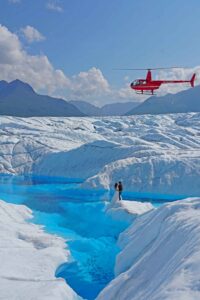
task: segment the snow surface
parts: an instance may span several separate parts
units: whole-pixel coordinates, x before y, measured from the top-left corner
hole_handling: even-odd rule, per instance
[[[6,203],[0,200],[0,259],[1,263],[0,272],[0,299],[13,300],[22,300],[26,299],[43,300],[78,300],[82,299],[69,287],[63,279],[55,277],[55,270],[60,264],[69,260],[70,256],[69,252],[65,249],[66,245],[64,240],[56,236],[45,233],[41,227],[27,222],[32,216],[31,210],[24,206],[11,204]]]
[[[156,300],[195,300],[200,299],[200,198],[191,198],[164,205],[139,217],[135,221],[127,230],[120,235],[119,244],[122,250],[118,256],[115,271],[116,277],[100,294],[96,300],[137,300],[141,299]]]
[[[184,114],[153,116],[149,115],[141,116],[117,117],[77,118],[30,118],[0,117],[0,173],[26,174],[31,173],[39,175],[65,176],[69,178],[82,178],[87,180],[83,187],[87,188],[110,189],[116,181],[122,180],[126,191],[164,194],[193,195],[198,195],[200,182],[200,113],[189,113]]]
[[[120,221],[127,221],[131,224],[136,217],[149,211],[150,210],[154,209],[153,205],[151,203],[147,202],[145,203],[137,201],[119,200],[119,197],[117,192],[116,192],[113,197],[111,201],[108,205],[106,209],[106,213],[111,216],[112,216],[112,218],[117,220]]]
[[[30,118],[0,117],[0,173],[50,175],[88,179],[82,186],[88,188],[109,189],[113,187],[113,183],[122,180],[126,191],[144,192],[168,194],[199,194],[200,178],[200,113],[190,113],[175,115],[90,118]],[[140,299],[157,300],[163,299],[175,300],[180,299],[187,300],[200,299],[200,286],[199,282],[200,266],[200,199],[195,198],[172,203],[155,210],[150,207],[134,207],[128,202],[114,203],[107,207],[107,213],[111,213],[115,217],[128,217],[134,218],[140,211],[145,213],[134,220],[133,224],[120,236],[119,245],[123,251],[118,255],[115,271],[116,277],[98,296],[97,300],[136,300]],[[73,300],[80,299],[63,280],[55,278],[55,270],[62,263],[70,258],[69,253],[65,249],[65,243],[63,239],[43,232],[42,228],[24,221],[31,217],[31,211],[25,207],[8,204],[0,201],[0,235],[1,241],[0,254],[1,260],[0,283],[2,299],[28,299],[30,294],[34,299],[68,299]]]

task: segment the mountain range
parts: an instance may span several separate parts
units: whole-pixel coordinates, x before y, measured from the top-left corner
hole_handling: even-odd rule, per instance
[[[164,96],[158,97],[159,96],[154,96],[149,98],[138,106],[129,111],[126,115],[130,115],[151,114],[160,114],[175,113],[196,112],[200,112],[200,86],[196,86],[196,87],[188,89],[189,90],[182,91],[176,94],[168,94]]]
[[[78,117],[87,116],[108,116],[127,115],[150,114],[182,113],[187,112],[200,112],[200,86],[183,91],[176,94],[169,94],[160,97],[156,96],[151,97],[143,102],[136,102],[114,103],[105,105],[101,107],[98,107],[85,101],[67,101],[60,98],[56,98],[45,95],[40,95],[36,93],[30,85],[17,79],[9,83],[4,80],[0,81],[0,115],[5,115],[22,117],[45,116],[65,117],[74,116]]]
[[[77,107],[80,110],[85,114],[89,116],[117,116],[124,115],[128,112],[136,107],[141,103],[139,102],[125,102],[121,103],[119,102],[115,103],[107,104],[101,107],[98,107],[89,103],[85,101],[70,101],[70,103]]]
[[[0,115],[5,115],[22,117],[53,116],[61,117],[76,116],[94,116],[117,115],[123,115],[138,105],[140,103],[133,102],[108,104],[100,108],[93,105],[85,101],[69,101],[44,95],[40,95],[36,93],[30,85],[21,81],[17,79],[9,83],[4,80],[0,81]]]
[[[19,80],[15,80],[9,83],[5,81],[0,81],[0,115],[5,115],[22,117],[43,116],[60,116],[64,117],[71,116],[84,116],[85,114],[81,112],[78,108],[73,105],[62,99],[54,98],[49,96],[37,94],[30,85]]]

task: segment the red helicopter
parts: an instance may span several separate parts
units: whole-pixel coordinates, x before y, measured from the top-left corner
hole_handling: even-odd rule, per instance
[[[134,90],[139,94],[147,94],[154,95],[154,91],[158,89],[159,89],[162,84],[177,83],[190,83],[192,88],[193,86],[194,88],[194,83],[196,74],[194,73],[191,79],[192,80],[152,80],[152,77],[151,70],[164,69],[179,69],[181,68],[173,67],[171,68],[163,68],[135,69],[122,69],[125,70],[147,70],[147,72],[146,79],[137,79],[130,84],[130,87]]]

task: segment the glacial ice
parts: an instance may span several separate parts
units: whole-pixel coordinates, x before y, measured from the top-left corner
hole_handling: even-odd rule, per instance
[[[0,173],[15,174],[34,174],[48,176],[64,176],[69,179],[78,178],[84,181],[82,187],[83,202],[89,189],[95,189],[99,192],[112,189],[115,181],[123,180],[125,192],[176,195],[182,197],[199,195],[200,175],[200,113],[188,113],[172,115],[88,118],[27,118],[1,117],[0,126]],[[195,300],[200,298],[199,286],[200,258],[199,248],[200,214],[199,198],[190,198],[165,205],[157,209],[126,201],[107,207],[107,215],[116,220],[134,223],[120,235],[118,246],[121,250],[117,257],[115,269],[115,277],[99,295],[97,300],[136,300],[140,299],[157,300],[175,300],[180,299]],[[0,202],[1,226],[0,230],[2,245],[0,257],[3,261],[0,278],[3,287],[2,294],[5,299],[25,299],[30,292],[34,299],[56,299],[80,299],[74,291],[61,279],[55,277],[55,270],[60,268],[64,262],[68,262],[70,253],[64,247],[64,239],[45,233],[40,227],[24,221],[31,215],[30,209]],[[18,203],[17,196],[10,200]],[[138,211],[134,212],[137,204]],[[11,224],[10,229],[6,224]],[[139,211],[142,215],[138,217]]]
[[[65,249],[65,240],[55,235],[51,235],[44,232],[40,226],[27,222],[28,219],[32,218],[31,210],[22,205],[9,204],[0,200],[0,238],[1,242],[0,251],[1,264],[0,273],[0,299],[19,300],[29,299],[40,300],[79,300],[81,299],[65,282],[62,278],[55,278],[55,269],[64,261],[69,261],[69,251]]]
[[[1,117],[0,128],[1,139],[0,144],[0,173],[49,175],[54,176],[63,176],[69,178],[78,178],[87,179],[82,188],[112,189],[114,182],[121,179],[124,183],[125,190],[144,193],[173,194],[184,196],[193,196],[198,195],[200,182],[200,161],[199,157],[200,141],[200,113],[189,113],[184,114],[161,115],[153,116],[149,115],[141,116],[117,117],[78,118],[27,118]]]
[[[136,300],[140,299],[157,300],[161,299],[166,300],[178,300],[176,299],[193,300],[200,299],[199,279],[200,269],[200,198],[190,198],[166,204],[159,208],[151,211],[137,218],[131,226],[124,232],[120,235],[119,244],[122,249],[117,258],[115,270],[116,277],[100,294],[96,300]]]

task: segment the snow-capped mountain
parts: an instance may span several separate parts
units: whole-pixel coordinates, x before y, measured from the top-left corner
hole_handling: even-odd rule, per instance
[[[84,114],[73,105],[63,100],[43,95],[40,95],[35,92],[30,85],[19,80],[15,80],[9,83],[5,81],[0,81],[0,115],[5,115],[22,117],[41,116],[83,116]]]
[[[180,92],[176,94],[168,94],[164,96],[160,97],[155,96],[149,98],[141,104],[127,113],[127,115],[146,114],[161,114],[172,113],[195,112],[200,112],[200,86],[196,86],[195,88],[192,88],[185,91]]]

